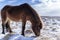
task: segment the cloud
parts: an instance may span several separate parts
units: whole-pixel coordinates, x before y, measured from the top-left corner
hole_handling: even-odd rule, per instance
[[[10,4],[18,1],[16,0],[9,0],[8,3]]]
[[[33,7],[37,12],[38,13],[43,16],[60,16],[60,10],[59,12],[60,8],[60,1],[58,0],[54,2],[50,0],[48,2],[46,1],[43,2],[43,0],[41,4],[39,4],[33,5]]]
[[[0,2],[4,2],[6,0],[0,0]]]
[[[32,0],[32,3],[36,2],[34,1],[36,0]]]

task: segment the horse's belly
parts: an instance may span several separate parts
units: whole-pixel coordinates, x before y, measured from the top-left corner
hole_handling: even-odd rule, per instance
[[[17,21],[15,22],[20,21],[20,17],[8,17],[7,19],[13,21]]]

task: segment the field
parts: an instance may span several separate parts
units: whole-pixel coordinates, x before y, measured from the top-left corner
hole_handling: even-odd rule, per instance
[[[26,30],[25,30],[25,37],[19,34],[21,34],[21,29],[22,29],[22,22],[20,21],[20,22],[13,22],[11,21],[10,25],[13,32],[13,34],[10,34],[7,31],[6,34],[1,34],[2,31],[2,26],[1,26],[1,23],[2,23],[1,20],[0,21],[1,22],[0,24],[0,40],[60,40],[60,17],[57,16],[41,16],[42,19],[44,24],[42,29],[41,29],[41,33],[39,37],[37,37],[35,39],[34,34],[31,28],[31,23],[29,21],[26,22]],[[1,18],[0,19],[1,19]]]

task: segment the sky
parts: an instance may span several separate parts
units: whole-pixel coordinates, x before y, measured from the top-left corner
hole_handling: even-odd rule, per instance
[[[36,10],[39,15],[46,16],[60,16],[60,0],[0,0],[0,9],[1,9],[6,5],[20,5],[24,3],[28,3],[29,4]]]
[[[0,10],[3,6],[8,5],[19,5],[25,3],[29,3],[31,5],[37,4],[41,2],[38,0],[0,0]]]

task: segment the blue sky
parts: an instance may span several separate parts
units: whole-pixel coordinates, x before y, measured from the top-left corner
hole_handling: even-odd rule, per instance
[[[8,5],[19,5],[25,3],[29,3],[31,5],[37,4],[42,2],[38,1],[40,0],[0,0],[0,10],[3,6]]]

